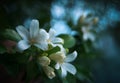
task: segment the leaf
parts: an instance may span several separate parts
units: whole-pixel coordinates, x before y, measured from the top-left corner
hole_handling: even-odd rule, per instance
[[[21,38],[18,33],[14,30],[10,29],[6,29],[5,33],[2,35],[6,38],[14,41],[19,41]]]
[[[74,46],[76,42],[75,38],[73,36],[66,34],[62,34],[58,36],[60,37],[65,40],[64,41],[63,47],[64,46],[66,48],[70,48]]]

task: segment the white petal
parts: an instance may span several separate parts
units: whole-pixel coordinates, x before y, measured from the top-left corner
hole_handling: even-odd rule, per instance
[[[43,50],[47,50],[48,48],[48,44],[45,42],[41,42],[33,45],[35,45],[35,46]]]
[[[91,33],[89,34],[89,38],[92,42],[93,41],[95,40],[95,36]]]
[[[65,69],[66,70],[72,74],[75,75],[76,73],[76,68],[71,64],[67,63],[63,63],[62,65]]]
[[[51,40],[54,39],[56,31],[55,30],[51,28],[49,31],[49,35]]]
[[[65,60],[67,62],[71,62],[75,60],[77,56],[77,52],[75,50],[74,52],[68,55]]]
[[[28,31],[25,27],[20,25],[21,26],[17,26],[16,29],[19,34],[24,40],[28,40],[29,36],[29,32]]]
[[[55,69],[59,69],[60,68],[60,64],[58,62],[55,66]]]
[[[62,43],[63,44],[64,43],[63,39],[62,39],[58,37],[55,38],[51,41],[54,43]]]
[[[39,40],[42,40],[43,41],[48,39],[49,38],[49,34],[43,29],[40,29],[39,33],[40,35],[39,36]]]
[[[67,72],[64,67],[61,67],[61,73],[63,74],[61,74],[63,78],[67,76]]]
[[[22,51],[28,49],[30,47],[30,43],[29,45],[28,41],[22,40],[18,42],[17,47],[18,49]]]
[[[88,34],[84,33],[83,36],[83,40],[85,40],[85,41],[89,39],[89,38]]]
[[[83,38],[85,41],[89,39],[92,41],[96,40],[95,39],[95,37],[92,33],[88,32],[89,33],[84,33],[83,36]]]
[[[32,38],[38,36],[39,32],[39,21],[37,20],[32,20],[30,26],[29,30],[30,28],[30,37]]]

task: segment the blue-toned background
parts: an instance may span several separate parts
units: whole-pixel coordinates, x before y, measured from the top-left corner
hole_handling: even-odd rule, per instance
[[[49,28],[53,28],[57,31],[57,35],[62,34],[68,34],[74,36],[78,33],[77,32],[73,27],[77,25],[77,22],[80,16],[84,14],[85,15],[89,13],[91,13],[95,16],[99,17],[98,26],[94,28],[97,33],[96,36],[98,37],[97,41],[96,41],[92,44],[94,48],[99,53],[95,59],[87,59],[84,64],[89,66],[92,73],[92,76],[94,83],[120,83],[120,1],[118,0],[69,0],[1,0],[0,3],[0,33],[4,31],[6,28],[10,28],[15,29],[16,26],[24,24],[28,29],[29,25],[29,24],[32,19],[38,19],[40,23],[40,28],[45,28],[43,29],[49,30]],[[0,70],[0,83],[6,83],[6,80],[11,80],[11,83],[13,79],[5,72],[3,67],[1,65]],[[83,83],[90,83],[87,81],[83,81]],[[1,42],[3,39],[1,35],[0,40]],[[78,43],[81,41],[77,41]],[[73,48],[76,49],[76,47]]]

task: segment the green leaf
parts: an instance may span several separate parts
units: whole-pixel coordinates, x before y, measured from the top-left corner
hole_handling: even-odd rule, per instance
[[[75,38],[73,36],[66,34],[62,34],[58,36],[60,37],[65,40],[64,41],[63,47],[64,46],[66,48],[70,48],[74,46],[76,42]]]
[[[2,35],[6,38],[14,41],[19,41],[21,38],[18,33],[14,30],[10,29],[6,29],[5,33]]]

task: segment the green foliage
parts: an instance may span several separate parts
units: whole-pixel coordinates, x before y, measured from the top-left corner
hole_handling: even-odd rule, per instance
[[[76,42],[75,38],[73,36],[66,34],[62,34],[58,36],[61,37],[63,40],[64,38],[64,45],[62,45],[66,48],[70,48],[74,46]]]
[[[6,29],[5,34],[4,32],[4,37],[7,39],[15,41],[19,41],[21,39],[17,32],[11,29]]]

